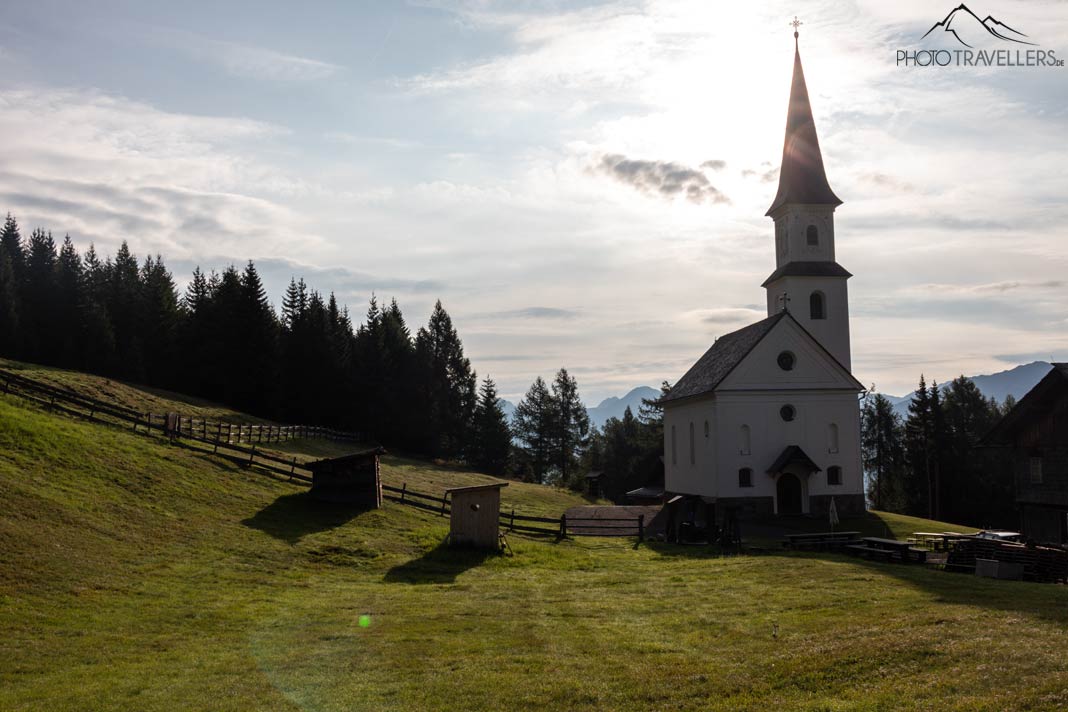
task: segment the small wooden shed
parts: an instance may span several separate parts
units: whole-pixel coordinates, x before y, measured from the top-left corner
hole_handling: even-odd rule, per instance
[[[383,448],[377,447],[337,457],[319,460],[305,465],[313,473],[313,483],[311,489],[312,497],[321,501],[352,504],[368,509],[382,507],[382,493],[380,477],[380,456],[386,452]]]
[[[451,496],[450,545],[492,549],[500,548],[499,528],[500,490],[508,484],[501,482],[491,484],[448,489],[447,494]]]

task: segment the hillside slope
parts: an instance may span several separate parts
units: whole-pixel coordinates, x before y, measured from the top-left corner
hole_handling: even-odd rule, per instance
[[[1064,587],[1005,583],[818,555],[715,556],[691,547],[634,546],[633,540],[582,539],[558,544],[510,537],[515,556],[500,557],[442,550],[447,521],[429,512],[395,505],[359,514],[310,502],[303,489],[160,440],[55,416],[0,395],[0,710],[350,709],[711,709],[826,708],[963,709],[1048,708],[1068,687],[1063,641],[1068,622]],[[410,460],[386,460],[382,474],[390,482],[417,481],[424,490],[487,479]],[[532,512],[557,512],[582,500],[549,488],[510,482],[504,500]]]

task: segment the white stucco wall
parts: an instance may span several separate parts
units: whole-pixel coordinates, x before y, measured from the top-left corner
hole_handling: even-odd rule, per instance
[[[861,467],[858,393],[860,385],[790,319],[782,319],[721,382],[715,392],[698,399],[665,404],[665,488],[670,492],[727,498],[744,497],[776,497],[775,479],[766,472],[787,446],[798,445],[822,470],[802,478],[805,508],[811,495],[864,495]],[[840,485],[828,485],[827,469],[832,466],[841,467],[842,479]],[[739,469],[747,467],[752,470],[752,487],[739,486]],[[777,358],[785,350],[794,355],[793,369],[783,370]],[[689,462],[689,424],[693,422],[695,435],[695,463]],[[783,405],[793,405],[796,415],[792,421],[784,421],[780,413]],[[749,452],[742,447],[742,425],[749,427]],[[830,425],[837,425],[837,448],[831,447]],[[710,436],[704,438],[704,422],[709,421]],[[672,458],[672,427],[675,433],[675,459]]]
[[[847,370],[851,370],[851,362],[847,280],[843,277],[825,277],[785,276],[767,285],[766,297],[769,316],[781,311],[781,296],[785,292],[789,298],[788,308],[792,316],[838,360]],[[809,296],[816,291],[824,293],[825,319],[811,319]]]
[[[798,445],[823,470],[808,477],[808,495],[863,494],[859,436],[859,406],[855,393],[784,390],[760,393],[744,392],[720,392],[716,398],[719,427],[716,446],[717,458],[716,469],[719,473],[718,497],[775,496],[775,480],[766,471],[788,445]],[[833,465],[842,467],[842,484],[834,486],[827,484],[827,468]],[[738,487],[738,471],[745,467],[751,468],[753,487]],[[740,445],[743,424],[750,427],[750,453],[742,453]],[[838,452],[830,452],[829,427],[831,423],[838,425]],[[788,423],[781,418],[780,409],[787,404],[794,406],[797,416]]]
[[[664,420],[665,489],[670,492],[716,496],[717,486],[715,451],[715,435],[717,431],[715,399],[704,398],[679,404],[665,408]],[[690,448],[689,429],[692,422],[694,430],[694,463],[690,462]],[[675,433],[675,457],[673,457],[672,440],[673,428]],[[708,437],[704,436],[706,420],[708,424]]]

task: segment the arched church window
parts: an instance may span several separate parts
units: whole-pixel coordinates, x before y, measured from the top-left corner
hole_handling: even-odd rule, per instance
[[[793,421],[796,416],[796,409],[791,405],[787,404],[782,406],[780,410],[780,415],[782,419],[787,422]]]
[[[795,355],[791,352],[787,351],[782,351],[777,358],[777,362],[780,368],[785,371],[790,371],[794,368],[796,361]]]
[[[749,455],[751,451],[751,435],[750,426],[743,424],[740,429],[740,454],[745,455]]]
[[[836,423],[830,423],[828,427],[828,453],[837,453],[839,450],[839,429]]]
[[[837,466],[830,466],[827,470],[827,481],[828,485],[842,485],[842,474],[841,467]]]
[[[815,225],[808,225],[806,232],[806,241],[808,246],[818,246],[819,242],[818,230]]]
[[[810,294],[810,318],[814,320],[822,320],[826,318],[825,300],[822,292],[817,291]]]
[[[694,427],[694,423],[691,421],[689,424],[689,454],[691,466],[695,464],[695,446]]]
[[[677,447],[676,426],[672,424],[671,431],[671,449],[672,465],[677,465]]]
[[[752,487],[752,472],[751,468],[740,468],[738,474],[739,487]]]

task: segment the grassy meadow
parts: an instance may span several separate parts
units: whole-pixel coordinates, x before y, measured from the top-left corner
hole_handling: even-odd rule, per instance
[[[441,549],[448,522],[433,513],[392,504],[360,514],[311,502],[298,487],[189,449],[110,427],[81,423],[0,395],[0,710],[772,710],[1046,710],[1068,707],[1068,587],[988,580],[826,554],[799,554],[770,549],[760,555],[720,556],[707,549],[588,537],[558,543],[510,536],[513,557]],[[435,494],[450,486],[487,481],[484,476],[390,455],[382,466],[385,482]],[[504,503],[522,513],[555,515],[584,500],[568,492],[513,482],[503,492]],[[874,513],[841,526],[895,534],[953,527],[947,524]],[[285,444],[285,450],[308,457],[333,454],[340,446],[318,442]]]

